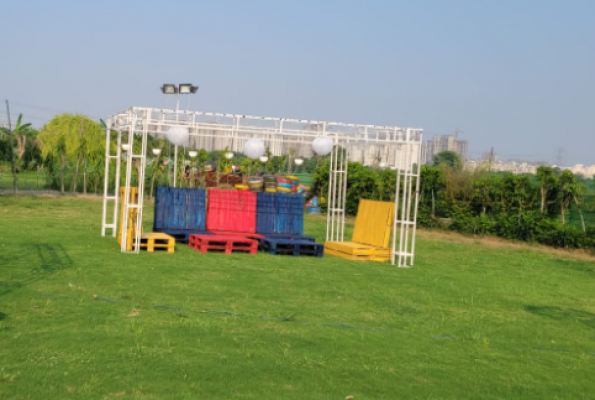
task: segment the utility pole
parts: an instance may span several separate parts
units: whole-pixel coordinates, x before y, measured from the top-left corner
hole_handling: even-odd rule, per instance
[[[13,182],[14,194],[17,194],[17,180],[16,163],[14,157],[14,151],[13,134],[11,124],[10,116],[9,103],[8,99],[6,99],[6,106],[7,112],[8,126],[10,141],[10,148],[11,160],[13,172]]]
[[[556,160],[557,167],[561,168],[564,161],[564,156],[565,150],[561,147],[557,149],[557,153]]]
[[[488,172],[492,172],[491,171],[494,155],[494,147],[491,147],[490,153],[489,155],[488,168]]]

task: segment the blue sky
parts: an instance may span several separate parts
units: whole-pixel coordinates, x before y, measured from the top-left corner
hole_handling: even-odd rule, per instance
[[[564,148],[566,163],[595,163],[595,0],[552,0],[284,1],[60,1],[0,0],[3,40],[0,56],[0,98],[11,100],[13,117],[21,112],[38,126],[58,111],[80,112],[97,119],[134,106],[166,107],[166,97],[158,90],[161,83],[193,82],[201,88],[190,100],[190,108],[195,110],[424,128],[426,137],[462,130],[461,137],[469,140],[472,157],[493,146],[501,158],[544,159],[555,163],[557,149]],[[7,116],[2,106],[0,120]]]

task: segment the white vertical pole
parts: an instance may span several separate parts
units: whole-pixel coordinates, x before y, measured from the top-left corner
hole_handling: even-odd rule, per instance
[[[179,146],[175,145],[174,156],[174,181],[173,186],[174,188],[177,187],[177,179],[178,153],[178,147]]]
[[[397,235],[397,226],[399,218],[398,215],[400,196],[401,167],[402,159],[401,153],[401,149],[402,145],[398,144],[395,151],[395,162],[397,167],[396,174],[396,186],[395,203],[395,207],[393,223],[393,238],[392,251],[391,262],[393,266],[395,263],[396,239]]]
[[[348,151],[349,147],[348,141],[345,146],[344,158],[345,160],[344,169],[343,167],[344,174],[343,195],[343,202],[342,206],[343,212],[342,218],[341,235],[341,241],[344,241],[345,214],[346,212],[346,191],[348,179],[348,169],[349,155]]]
[[[106,150],[105,154],[104,183],[104,197],[103,201],[102,222],[102,226],[101,235],[105,237],[105,229],[107,213],[107,205],[109,193],[109,177],[110,151],[110,137],[111,121],[111,117],[107,119],[106,130],[106,137],[105,142]]]
[[[402,211],[401,216],[400,236],[399,255],[398,267],[402,267],[403,257],[403,252],[405,228],[406,215],[407,195],[408,180],[407,165],[409,161],[408,157],[410,152],[406,151],[405,156],[405,165],[403,171],[404,171],[403,175],[404,179],[403,186],[403,194],[401,210]],[[406,145],[406,150],[408,150],[408,145]]]
[[[414,209],[414,214],[413,223],[414,221],[412,237],[411,256],[411,266],[413,266],[414,262],[415,248],[417,220],[418,205],[420,189],[420,174],[422,159],[422,145],[420,144],[417,149],[417,160],[416,187]],[[420,143],[423,143],[422,139],[422,134],[420,134]]]
[[[115,187],[115,202],[113,218],[113,225],[117,227],[113,231],[111,236],[116,237],[116,233],[118,224],[118,220],[119,212],[118,208],[120,196],[120,190],[121,166],[121,151],[122,153],[121,144],[122,133],[120,129],[117,132],[117,148],[116,153],[117,157],[116,162]]]
[[[130,194],[131,182],[132,166],[133,142],[135,119],[134,121],[132,109],[129,114],[130,123],[130,127],[128,131],[128,143],[129,147],[127,153],[126,177],[125,182],[124,207],[124,214],[122,223],[121,250],[123,252],[127,252],[127,242],[128,216],[130,208]]]
[[[142,139],[140,165],[138,183],[137,222],[136,224],[134,250],[137,254],[140,250],[140,245],[142,229],[143,211],[144,189],[145,180],[146,158],[148,120],[143,122]]]
[[[412,162],[413,164],[412,155],[412,148],[411,143],[408,143],[407,148],[408,153],[409,157],[409,164],[407,165],[409,178],[409,183],[407,197],[407,206],[405,228],[405,245],[403,250],[404,256],[405,265],[410,265],[407,261],[407,257],[410,257],[409,253],[410,249],[409,242],[409,235],[411,228],[411,216],[412,194],[413,179]]]

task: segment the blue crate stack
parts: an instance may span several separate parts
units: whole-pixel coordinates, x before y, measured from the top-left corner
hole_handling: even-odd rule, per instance
[[[156,193],[155,202],[153,231],[157,232],[174,233],[198,233],[206,231],[206,190],[202,189],[186,188],[158,187]]]
[[[257,194],[257,211],[256,232],[262,234],[284,234],[288,235],[295,234],[303,234],[303,219],[304,213],[303,204],[303,197],[298,195],[281,193],[270,193],[262,192]]]

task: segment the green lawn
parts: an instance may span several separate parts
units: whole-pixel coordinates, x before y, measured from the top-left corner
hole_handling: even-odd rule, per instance
[[[348,395],[357,399],[594,399],[595,391],[595,261],[573,259],[527,249],[485,246],[480,243],[459,243],[423,235],[418,240],[416,268],[403,270],[381,263],[348,261],[330,256],[322,258],[202,254],[178,244],[175,254],[122,255],[114,238],[100,236],[101,202],[91,199],[0,197],[0,399],[345,399]],[[307,218],[306,231],[323,239],[324,219]],[[151,213],[146,211],[148,230]]]

